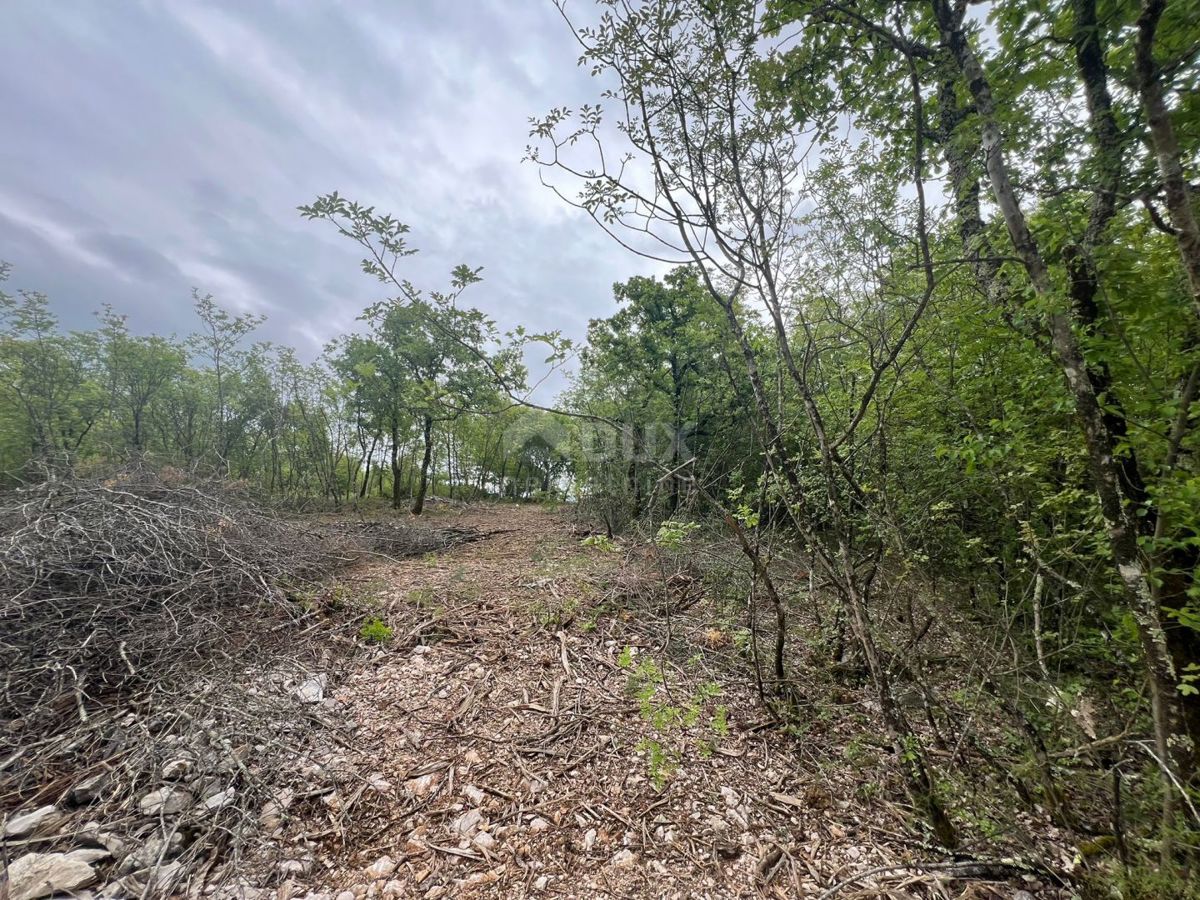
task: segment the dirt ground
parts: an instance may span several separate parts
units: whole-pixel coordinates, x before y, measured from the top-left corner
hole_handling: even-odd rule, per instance
[[[346,576],[346,590],[374,605],[393,636],[351,656],[344,671],[330,673],[326,703],[342,724],[336,740],[316,753],[262,821],[269,839],[257,856],[262,879],[247,880],[243,896],[293,898],[624,897],[635,898],[802,897],[1065,897],[1035,874],[937,866],[948,858],[924,842],[883,761],[876,771],[829,765],[829,746],[818,753],[774,726],[746,678],[721,665],[727,636],[706,619],[706,607],[665,590],[657,616],[623,607],[618,596],[631,577],[622,551],[585,545],[566,516],[535,507],[441,507],[429,523],[476,536],[448,550],[402,560],[375,557]],[[862,791],[862,779],[879,775],[878,791]]]

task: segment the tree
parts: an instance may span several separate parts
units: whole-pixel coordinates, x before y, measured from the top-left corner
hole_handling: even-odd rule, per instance
[[[97,363],[97,344],[90,334],[61,335],[45,294],[21,289],[15,297],[0,290],[0,387],[10,408],[17,410],[29,451],[30,460],[45,472],[70,468],[87,437],[100,416],[104,405],[93,377]],[[0,267],[0,284],[7,278],[11,267],[4,263]]]
[[[181,375],[185,365],[185,355],[183,349],[169,340],[157,336],[135,337],[129,334],[126,323],[127,317],[117,314],[107,305],[100,317],[102,349],[114,414],[124,417],[125,440],[134,453],[141,453],[145,448],[148,435],[148,418],[152,406],[162,395],[169,384]]]
[[[868,486],[851,464],[863,424],[893,381],[897,365],[937,287],[924,191],[926,175],[925,125],[919,90],[914,90],[912,137],[906,169],[889,168],[891,194],[898,192],[895,176],[905,171],[916,197],[909,240],[882,248],[887,255],[904,253],[917,260],[915,298],[883,315],[863,314],[851,304],[832,302],[848,326],[871,328],[869,366],[849,417],[822,403],[826,360],[835,365],[838,346],[822,339],[815,322],[795,303],[790,275],[802,264],[802,140],[820,137],[821,128],[799,133],[783,110],[759,103],[754,89],[761,34],[758,5],[750,0],[713,4],[690,0],[664,0],[638,5],[622,0],[604,4],[597,24],[576,29],[585,62],[617,79],[618,129],[634,152],[615,156],[603,150],[601,109],[584,106],[576,120],[563,108],[533,122],[530,136],[541,143],[527,154],[555,177],[564,175],[578,183],[577,205],[629,247],[629,233],[653,248],[645,253],[692,263],[739,347],[762,428],[765,460],[791,519],[822,572],[839,591],[857,648],[869,672],[896,757],[914,800],[926,811],[941,842],[956,844],[956,832],[938,798],[921,745],[891,686],[893,675],[879,646],[869,611],[870,592],[883,549],[859,517],[871,501]],[[770,389],[763,379],[759,352],[750,339],[745,298],[767,317],[773,346],[811,436],[818,483],[806,482]],[[773,589],[781,643],[786,619]],[[592,158],[575,162],[580,147],[597,149]],[[749,542],[741,543],[761,573]],[[780,642],[776,675],[783,678]]]

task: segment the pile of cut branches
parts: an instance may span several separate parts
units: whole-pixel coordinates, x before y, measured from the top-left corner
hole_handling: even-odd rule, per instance
[[[326,538],[303,531],[255,507],[243,496],[218,482],[182,482],[142,472],[103,479],[50,482],[0,496],[0,719],[21,719],[44,734],[68,715],[86,721],[91,709],[129,687],[159,683],[169,674],[234,644],[250,622],[296,615],[299,608],[287,599],[286,588],[318,576],[336,557]]]

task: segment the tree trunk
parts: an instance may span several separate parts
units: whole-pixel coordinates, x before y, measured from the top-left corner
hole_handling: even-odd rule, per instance
[[[411,514],[416,515],[422,514],[425,502],[428,485],[428,477],[433,448],[433,418],[427,414],[424,418],[423,439],[424,449],[417,492],[411,508]]]
[[[391,431],[390,463],[392,474],[392,500],[391,504],[393,509],[399,509],[401,505],[401,487],[400,470],[398,457],[399,447],[398,423],[393,420]]]

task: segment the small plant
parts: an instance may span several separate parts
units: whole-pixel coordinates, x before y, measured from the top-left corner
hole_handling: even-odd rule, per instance
[[[581,546],[598,549],[603,552],[616,552],[618,548],[614,542],[605,535],[598,534],[584,538],[581,542]]]
[[[649,738],[644,738],[637,744],[636,749],[647,754],[647,764],[651,780],[654,784],[657,790],[662,790],[668,780],[674,773],[678,766],[678,755],[665,748],[659,741]]]
[[[538,600],[533,606],[532,612],[535,620],[540,626],[550,628],[557,628],[565,626],[574,620],[580,608],[580,600],[576,598],[563,599],[565,600],[553,599]]]
[[[717,706],[710,724],[714,732],[722,738],[728,736],[729,732],[728,715],[728,708],[722,704]]]
[[[753,635],[748,628],[741,627],[736,629],[732,634],[732,641],[734,648],[738,654],[744,657],[750,657],[753,646]]]
[[[394,635],[394,630],[380,619],[376,617],[372,617],[365,622],[359,630],[359,637],[371,643],[384,643],[392,639]]]
[[[435,592],[433,588],[429,587],[424,587],[411,590],[408,593],[407,598],[409,602],[418,607],[425,607],[430,605],[433,601],[435,597]]]
[[[694,740],[697,752],[702,759],[710,758],[715,748],[715,741],[704,734],[698,736],[694,730],[703,719],[711,701],[722,693],[719,684],[710,680],[699,685],[683,706],[662,702],[659,692],[665,681],[663,672],[651,657],[644,657],[635,666],[633,648],[627,645],[617,657],[618,666],[629,671],[627,691],[638,700],[640,716],[657,732],[658,738],[643,738],[637,748],[647,753],[651,778],[660,791],[676,767],[679,751],[668,750],[664,745],[665,740]],[[717,705],[708,721],[709,728],[718,739],[728,735],[728,707]]]
[[[655,542],[658,546],[669,549],[680,549],[692,532],[698,530],[700,526],[696,523],[668,520],[659,527],[655,537]]]

